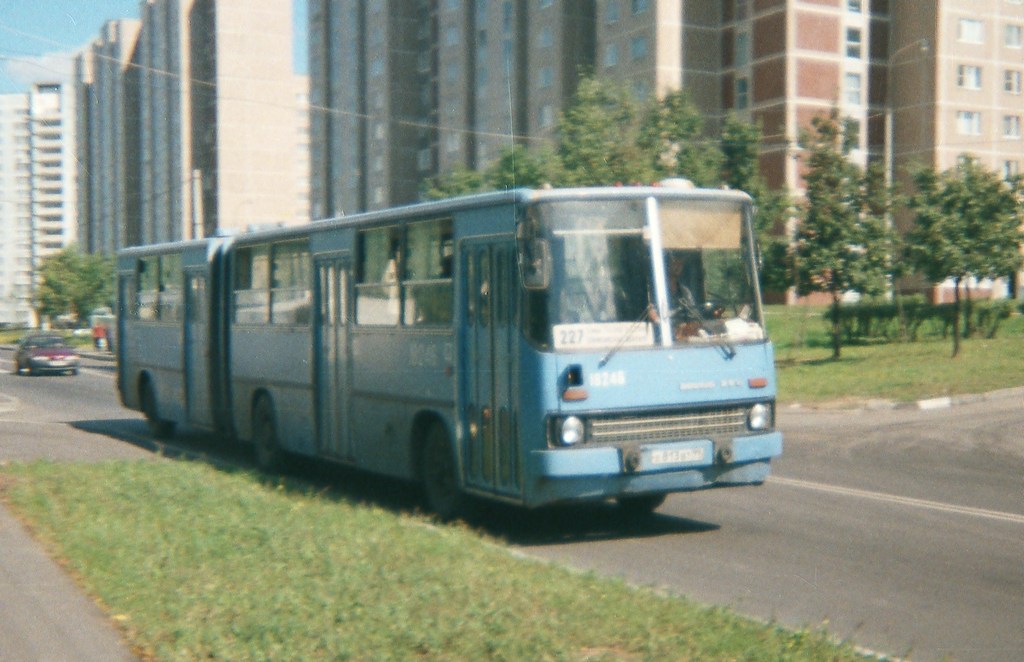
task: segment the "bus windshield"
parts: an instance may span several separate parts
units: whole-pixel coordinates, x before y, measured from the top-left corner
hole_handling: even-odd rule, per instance
[[[649,198],[645,199],[541,202],[531,207],[519,231],[520,257],[526,294],[524,321],[527,335],[534,344],[559,351],[712,344],[730,348],[737,343],[762,341],[765,337],[755,283],[756,274],[742,201],[732,200]]]

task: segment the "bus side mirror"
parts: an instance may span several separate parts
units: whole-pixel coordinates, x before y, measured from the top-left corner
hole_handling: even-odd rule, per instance
[[[535,290],[544,290],[549,286],[551,269],[551,254],[549,242],[543,239],[534,239],[524,242],[520,258],[520,267],[523,284],[526,289]]]

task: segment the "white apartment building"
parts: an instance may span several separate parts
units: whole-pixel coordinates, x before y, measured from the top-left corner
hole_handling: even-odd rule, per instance
[[[127,246],[192,239],[262,227],[309,221],[309,180],[308,81],[294,73],[292,62],[292,0],[262,0],[258,3],[229,0],[146,0],[141,6],[140,19],[109,21],[93,44],[79,56],[76,69],[78,111],[83,129],[78,149],[89,168],[80,179],[83,245],[88,251],[108,253]]]
[[[35,84],[29,93],[0,95],[0,325],[23,326],[37,323],[31,301],[37,271],[43,259],[58,252],[75,241],[77,232],[75,191],[76,163],[74,157],[74,122],[66,91],[60,84]]]
[[[31,168],[29,130],[29,98],[27,94],[0,94],[0,326],[28,324],[31,320]]]

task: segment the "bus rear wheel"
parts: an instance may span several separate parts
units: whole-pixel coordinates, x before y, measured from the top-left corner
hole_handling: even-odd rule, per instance
[[[436,424],[431,426],[427,433],[420,458],[420,474],[427,504],[440,520],[447,522],[456,519],[465,513],[467,498],[459,486],[457,466],[447,435],[442,426]]]
[[[155,437],[159,439],[164,439],[170,436],[173,431],[174,426],[173,422],[160,418],[155,390],[150,381],[147,378],[143,383],[141,389],[141,407],[151,433]]]
[[[281,464],[282,454],[279,442],[273,405],[268,397],[262,396],[257,401],[253,409],[252,420],[252,437],[255,457],[257,465],[262,469],[266,471],[277,469]]]

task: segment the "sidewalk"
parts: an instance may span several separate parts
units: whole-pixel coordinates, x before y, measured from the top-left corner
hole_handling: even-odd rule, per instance
[[[132,661],[136,659],[107,615],[85,595],[59,564],[50,558],[19,520],[0,501],[0,661],[37,662],[106,662]],[[27,424],[9,420],[3,433],[7,442],[17,441],[9,436],[32,435],[31,429],[17,430]],[[17,416],[17,403],[14,399],[0,397],[0,419]],[[0,456],[0,462],[12,458]]]
[[[60,567],[43,552],[41,547],[4,506],[0,505],[0,661],[93,662],[128,661],[136,659],[103,612],[89,600]]]

